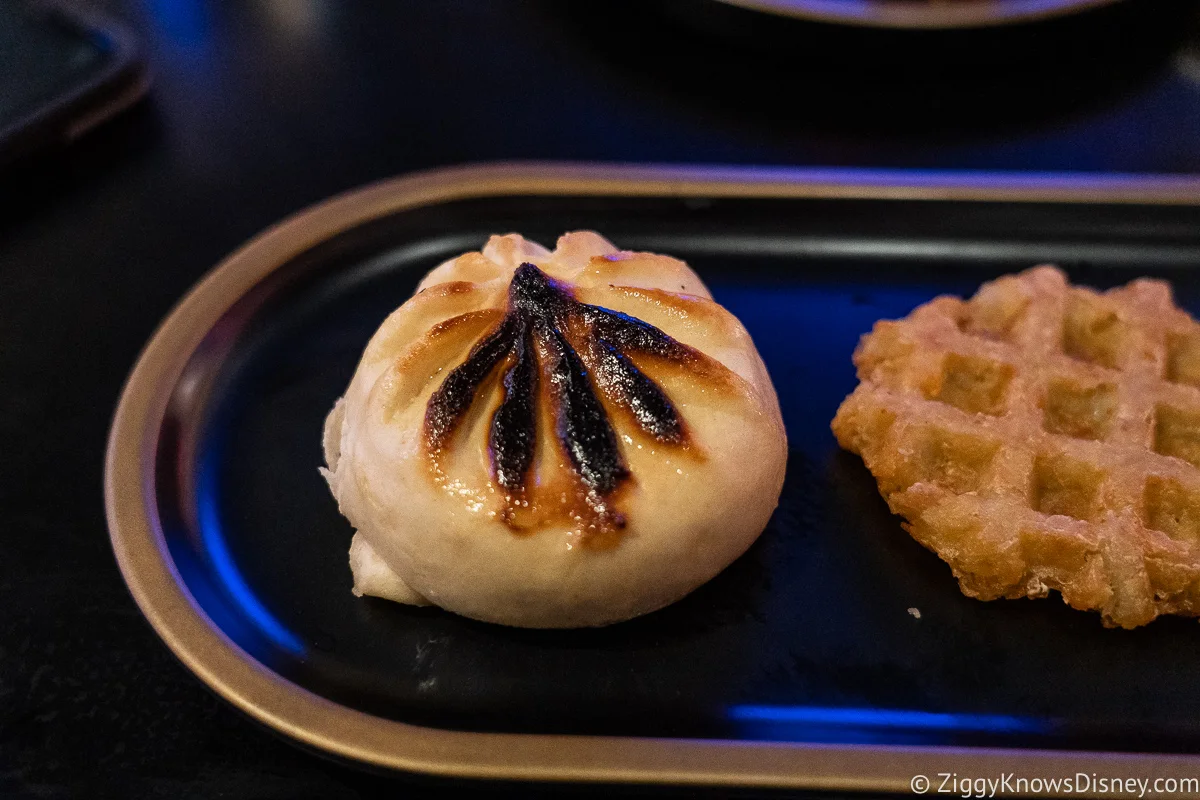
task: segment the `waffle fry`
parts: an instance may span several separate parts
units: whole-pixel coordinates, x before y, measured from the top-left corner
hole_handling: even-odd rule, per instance
[[[983,285],[971,300],[940,296],[899,321],[879,321],[853,354],[861,383],[839,409],[831,427],[843,448],[861,455],[893,512],[903,517],[910,535],[948,562],[966,595],[983,600],[1045,596],[1053,588],[1075,609],[1100,611],[1105,625],[1135,628],[1163,614],[1200,615],[1200,324],[1174,305],[1168,283],[1144,278],[1104,293],[1070,285],[1060,269],[1042,266]]]

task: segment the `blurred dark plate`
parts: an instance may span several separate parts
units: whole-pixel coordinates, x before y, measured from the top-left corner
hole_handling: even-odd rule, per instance
[[[1076,13],[1111,4],[1121,0],[716,0],[730,5],[785,17],[861,26],[916,29],[939,29],[995,26],[1039,21]]]
[[[850,356],[858,337],[880,318],[899,317],[940,292],[969,293],[984,280],[1040,262],[1060,262],[1077,281],[1107,287],[1146,274],[1170,278],[1184,307],[1200,313],[1200,180],[969,175],[515,165],[445,171],[391,181],[329,201],[268,231],[222,264],[181,303],[150,342],[131,377],[112,425],[105,497],[114,547],[127,583],[149,620],[180,659],[214,690],[253,717],[310,747],[373,765],[476,777],[737,784],[902,790],[920,773],[1066,775],[1099,772],[1162,777],[1200,769],[1200,636],[1195,621],[1166,618],[1137,631],[1105,630],[1096,615],[1072,611],[1058,600],[981,603],[962,596],[945,565],[902,532],[858,458],[837,450],[828,422],[855,382]],[[351,532],[318,474],[322,417],[343,390],[370,335],[431,267],[501,231],[518,231],[544,242],[575,228],[596,228],[625,248],[665,251],[686,259],[751,332],[774,378],[789,434],[789,471],[779,509],[757,545],[719,577],[673,607],[602,630],[528,631],[477,623],[440,611],[352,597],[346,555]]]
[[[1161,85],[1172,85],[1186,46],[1200,31],[1200,0],[1120,2],[1032,24],[990,26],[968,29],[904,29],[841,25],[761,13],[714,0],[583,0],[569,3],[540,0],[546,21],[611,73],[609,78],[653,95],[656,101],[697,116],[716,131],[752,132],[783,153],[815,141],[821,154],[840,163],[869,160],[861,155],[866,144],[891,141],[894,163],[915,163],[920,153],[946,147],[950,153],[1001,137],[1020,139],[1036,131],[1071,130],[1083,120],[1108,114]],[[1095,162],[1095,153],[1085,147],[1056,160],[1072,170]],[[1169,126],[1157,135],[1164,142],[1182,134]]]

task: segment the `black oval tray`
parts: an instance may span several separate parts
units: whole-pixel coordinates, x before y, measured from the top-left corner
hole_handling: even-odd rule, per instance
[[[1135,631],[1105,630],[1097,615],[1072,611],[1059,600],[979,602],[962,596],[946,565],[900,530],[859,459],[838,449],[828,423],[856,380],[849,356],[876,319],[899,317],[939,293],[970,294],[982,281],[1041,262],[1058,262],[1079,282],[1105,287],[1147,274],[1169,278],[1183,307],[1200,313],[1200,184],[1190,181],[680,169],[528,166],[480,168],[403,179],[334,200],[274,229],[231,258],[185,300],[152,341],[131,379],[112,431],[107,480],[110,529],[127,582],[161,636],[202,679],[248,713],[310,746],[377,765],[474,776],[906,789],[912,775],[1018,768],[1031,775],[1121,770],[1121,775],[1196,773],[1200,748],[1200,631],[1193,620],[1167,618]],[[595,228],[624,248],[664,251],[687,260],[754,337],[775,382],[789,436],[788,476],[779,508],[757,545],[719,577],[679,603],[641,619],[598,630],[529,631],[478,623],[441,611],[352,597],[346,553],[351,533],[318,473],[322,419],[345,387],[369,336],[432,266],[501,232],[517,231],[551,246],[562,231]]]

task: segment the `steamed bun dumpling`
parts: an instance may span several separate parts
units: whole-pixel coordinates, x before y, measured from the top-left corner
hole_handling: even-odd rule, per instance
[[[357,530],[350,551],[355,593],[439,607],[476,619],[524,627],[599,626],[665,607],[710,579],[745,551],[761,532],[777,504],[785,471],[786,441],[775,392],[754,344],[738,320],[721,307],[686,263],[667,256],[621,251],[595,232],[562,235],[553,252],[516,234],[492,237],[484,248],[446,262],[425,276],[414,296],[388,318],[369,342],[345,395],[335,403],[324,429],[325,475],[342,512]]]

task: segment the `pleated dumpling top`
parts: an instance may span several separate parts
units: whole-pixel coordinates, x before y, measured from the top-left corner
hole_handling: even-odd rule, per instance
[[[662,255],[621,251],[597,233],[577,232],[561,236],[553,252],[516,234],[492,237],[482,251],[464,254],[435,268],[370,340],[345,396],[337,401],[324,426],[325,475],[341,510],[357,530],[349,552],[356,592],[413,604],[432,604],[478,620],[525,627],[576,627],[610,624],[664,607],[712,578],[746,550],[763,530],[779,499],[785,469],[786,439],[775,391],[757,350],[741,322],[715,302],[696,274],[682,261]]]

